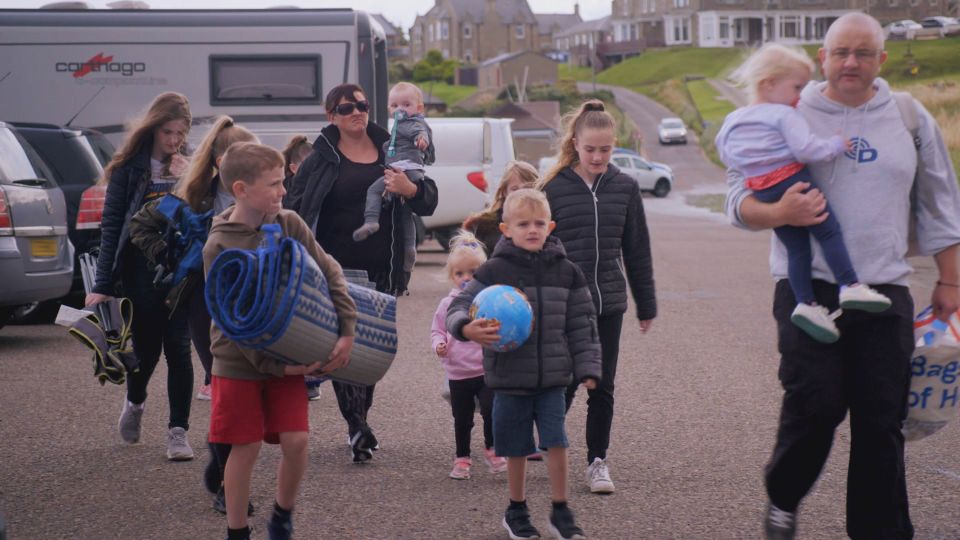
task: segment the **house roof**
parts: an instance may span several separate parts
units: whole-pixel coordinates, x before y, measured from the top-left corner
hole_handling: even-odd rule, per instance
[[[481,63],[480,63],[478,67],[484,67],[500,63],[513,58],[514,58],[531,51],[522,50],[524,51],[520,51],[509,53],[504,53],[489,59]]]
[[[557,33],[557,36],[569,36],[577,34],[611,30],[611,16],[607,16],[599,19],[585,21],[561,31]]]
[[[565,13],[549,13],[545,14],[534,14],[538,25],[538,32],[541,34],[547,34],[552,32],[555,27],[561,29],[567,28],[579,24],[583,21],[580,15],[576,13],[569,14]]]
[[[399,35],[399,31],[397,27],[391,23],[381,14],[370,14],[383,28],[386,36],[394,36]]]
[[[507,102],[491,111],[491,116],[498,117],[513,118],[516,120],[511,125],[512,131],[546,130],[558,131],[560,124],[560,105],[558,101],[537,101],[521,103]]]
[[[486,9],[487,0],[447,0],[455,13],[448,13],[446,9],[446,2],[439,1],[427,14],[439,18],[454,16],[461,20],[472,19],[475,23],[483,20]],[[496,9],[504,23],[510,24],[519,23],[538,23],[526,0],[495,0]]]

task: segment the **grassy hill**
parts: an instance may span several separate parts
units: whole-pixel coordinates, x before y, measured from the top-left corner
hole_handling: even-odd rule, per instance
[[[626,60],[598,74],[597,80],[602,83],[634,88],[648,86],[664,82],[670,79],[681,78],[688,75],[701,75],[707,77],[716,77],[735,66],[745,53],[742,49],[668,48],[666,49],[652,49],[638,56]]]

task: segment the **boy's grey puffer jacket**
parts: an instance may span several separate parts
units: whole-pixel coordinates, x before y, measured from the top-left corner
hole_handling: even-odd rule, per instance
[[[464,341],[463,328],[471,320],[468,312],[474,297],[488,285],[510,285],[522,290],[529,300],[534,313],[534,329],[527,341],[515,351],[501,353],[485,348],[483,359],[486,385],[495,390],[515,394],[533,394],[545,389],[567,386],[588,377],[601,380],[601,359],[595,312],[585,278],[577,266],[567,259],[562,244],[554,237],[549,237],[542,251],[534,253],[516,247],[511,240],[504,238],[497,244],[492,258],[478,269],[473,279],[448,308],[446,326],[455,338]]]

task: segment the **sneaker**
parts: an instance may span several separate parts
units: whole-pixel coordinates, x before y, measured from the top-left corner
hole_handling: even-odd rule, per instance
[[[528,509],[525,502],[521,508],[508,508],[505,513],[502,522],[503,527],[507,530],[511,540],[529,540],[540,539],[540,533],[531,523]]]
[[[797,305],[791,316],[791,322],[797,326],[815,340],[824,343],[835,343],[839,338],[839,332],[834,321],[843,311],[839,309],[833,313],[829,313],[826,307],[802,303]]]
[[[321,390],[319,385],[308,385],[306,388],[307,396],[309,401],[315,401],[321,399]]]
[[[293,531],[292,517],[280,518],[275,512],[268,522],[267,526],[268,536],[269,540],[291,540]]]
[[[471,458],[467,457],[459,457],[455,459],[453,468],[448,476],[453,479],[464,480],[469,479],[471,475]]]
[[[225,494],[223,486],[221,486],[214,497],[213,506],[214,510],[226,516]],[[255,509],[252,503],[248,501],[247,516],[253,516]]]
[[[858,284],[849,286],[842,286],[839,294],[840,308],[847,309],[860,310],[870,312],[881,312],[887,309],[891,306],[891,300],[886,296],[872,288],[864,284]]]
[[[793,540],[796,535],[796,512],[787,512],[780,509],[769,502],[764,520],[764,531],[766,540]]]
[[[197,400],[209,401],[212,399],[211,388],[210,384],[205,384],[200,387],[196,396]]]
[[[599,494],[609,494],[615,492],[615,487],[610,477],[607,462],[603,459],[598,457],[586,468],[586,480],[591,492]]]
[[[187,440],[186,431],[181,427],[174,427],[169,430],[168,435],[167,458],[171,461],[188,461],[194,459],[194,453]]]
[[[583,530],[576,525],[573,513],[566,505],[561,508],[554,507],[551,511],[549,525],[549,529],[554,536],[559,540],[587,540]]]
[[[118,427],[122,440],[131,444],[138,442],[141,430],[141,422],[145,404],[134,404],[124,399],[124,407],[118,422]]]
[[[351,436],[349,441],[353,455],[353,463],[364,463],[372,459],[374,450],[379,448],[379,443],[369,427],[364,427]]]
[[[504,472],[507,470],[507,461],[504,457],[497,456],[493,448],[488,448],[484,450],[484,459],[490,473],[494,474]]]

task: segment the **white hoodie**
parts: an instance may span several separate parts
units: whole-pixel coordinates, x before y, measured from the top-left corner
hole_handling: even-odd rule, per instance
[[[921,254],[931,255],[960,242],[960,193],[955,172],[938,126],[928,111],[916,101],[919,114],[919,136],[922,142],[923,170],[917,170],[917,152],[886,81],[879,78],[875,80],[876,95],[863,106],[851,108],[828,99],[822,93],[826,83],[810,83],[802,93],[798,110],[808,121],[815,135],[826,137],[841,133],[844,138],[852,138],[858,147],[828,163],[809,164],[809,170],[841,225],[846,246],[858,276],[864,283],[907,285],[907,279],[912,270],[905,260],[911,211],[910,194],[916,172],[917,196],[914,214],[917,219],[917,240]],[[731,168],[727,173],[728,185],[726,213],[736,227],[747,228],[740,216],[740,204],[752,192],[743,185],[743,175]],[[771,274],[777,279],[787,278],[786,249],[772,234],[772,245],[770,257]],[[835,279],[824,259],[819,244],[814,240],[813,278],[836,283]]]

